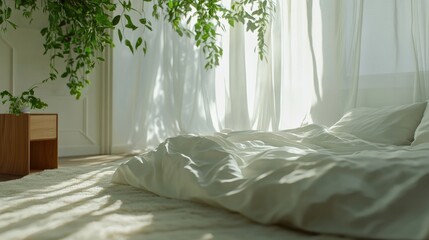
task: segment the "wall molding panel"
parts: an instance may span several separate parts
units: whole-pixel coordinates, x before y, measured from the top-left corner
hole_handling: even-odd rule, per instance
[[[111,60],[106,52],[106,62],[97,65],[90,77],[92,83],[84,91],[79,101],[69,94],[69,89],[65,86],[68,79],[58,79],[40,86],[36,91],[36,95],[48,103],[48,108],[40,111],[31,111],[37,113],[58,113],[59,119],[58,128],[59,156],[84,155],[93,155],[110,152],[110,141],[106,141],[105,137],[110,135],[110,110],[108,109],[111,105],[105,103],[111,99],[110,85],[106,84],[104,78],[111,78]],[[49,56],[43,55],[43,38],[40,34],[40,30],[47,20],[43,13],[38,13],[38,20],[33,24],[20,24],[20,28],[0,34],[0,87],[0,91],[6,89],[15,94],[20,93],[49,76]],[[7,106],[0,105],[0,112],[7,112]],[[18,19],[20,23],[25,23],[26,19]]]
[[[9,85],[8,90],[12,92],[14,92],[15,72],[15,58],[16,60],[15,54],[15,50],[12,44],[8,41],[2,36],[0,35],[0,61],[1,65],[6,64],[4,65],[10,64],[9,69],[9,74],[4,78],[8,78]],[[8,56],[3,52],[9,52]],[[2,50],[2,48],[7,48],[7,50]],[[5,57],[2,60],[1,58]],[[2,77],[4,76],[2,73]]]

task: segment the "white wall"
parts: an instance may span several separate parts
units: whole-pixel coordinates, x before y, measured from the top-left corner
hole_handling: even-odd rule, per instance
[[[102,117],[101,119],[102,96],[101,92],[105,68],[100,65],[96,69],[90,78],[92,81],[92,85],[85,90],[80,100],[76,100],[69,95],[65,79],[60,79],[54,82],[50,82],[40,87],[36,91],[36,95],[48,103],[49,107],[42,111],[34,111],[32,112],[59,113],[59,156],[82,155],[89,155],[101,153],[101,133]],[[43,55],[43,39],[39,32],[47,22],[46,17],[42,14],[37,12],[33,24],[28,24],[27,20],[19,18],[15,19],[19,26],[18,30],[10,29],[5,33],[0,33],[0,90],[7,90],[12,91],[16,94],[20,93],[49,76],[49,56]],[[7,112],[7,106],[1,105],[0,110],[3,113]]]

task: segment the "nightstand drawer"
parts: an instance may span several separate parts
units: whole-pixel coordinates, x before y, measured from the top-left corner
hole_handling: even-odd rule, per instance
[[[57,137],[57,116],[55,115],[30,115],[30,140],[56,139]]]

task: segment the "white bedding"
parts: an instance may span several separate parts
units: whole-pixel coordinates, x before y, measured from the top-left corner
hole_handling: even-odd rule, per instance
[[[271,133],[250,131],[222,133],[211,136],[180,136],[168,139],[155,150],[141,156],[133,158],[119,167],[113,177],[113,182],[127,184],[148,190],[162,196],[206,203],[240,213],[255,221],[266,224],[279,224],[317,233],[325,233],[356,237],[384,239],[429,239],[429,144],[421,144],[415,147],[395,146],[371,143],[345,133],[335,133],[315,124],[302,128]]]

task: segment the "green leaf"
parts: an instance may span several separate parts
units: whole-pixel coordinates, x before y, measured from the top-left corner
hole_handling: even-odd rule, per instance
[[[127,22],[128,23],[124,26],[127,28],[134,30],[136,30],[138,27],[134,25],[134,24],[131,18],[128,14],[125,14],[124,17],[126,18]]]
[[[235,23],[233,19],[228,19],[228,22],[230,26],[234,27],[234,26]]]
[[[143,54],[146,55],[147,51],[147,44],[145,40],[143,43]]]
[[[69,74],[69,72],[65,71],[67,72],[64,72],[61,76],[61,78],[66,78]]]
[[[125,41],[125,45],[129,48],[132,53],[134,53],[134,49],[131,43],[127,38]]]
[[[123,39],[123,37],[122,33],[120,29],[117,30],[118,34],[119,40],[121,43]]]
[[[119,23],[121,17],[119,16],[121,15],[119,15],[115,16],[112,20],[112,25],[115,26]]]
[[[249,30],[253,32],[253,31],[257,29],[257,28],[256,24],[250,21],[247,23],[247,31],[249,31]]]
[[[7,7],[5,13],[4,12],[5,18],[5,19],[9,19],[11,15],[12,11],[13,10],[9,7]]]
[[[137,48],[142,44],[143,40],[141,37],[139,37],[136,42],[135,45],[135,49],[139,49]]]

